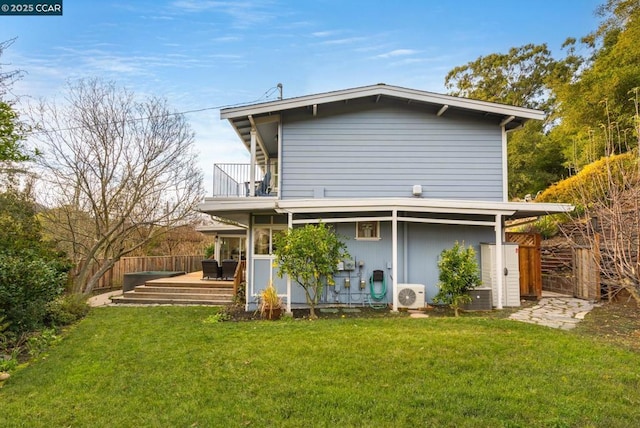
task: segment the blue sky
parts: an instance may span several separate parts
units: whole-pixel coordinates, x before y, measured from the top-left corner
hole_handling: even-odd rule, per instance
[[[22,69],[27,73],[13,91],[28,97],[63,97],[67,80],[84,77],[99,77],[114,81],[138,93],[165,97],[176,110],[183,111],[250,102],[263,98],[278,83],[283,83],[285,98],[382,82],[389,84],[444,93],[444,78],[448,71],[484,55],[529,43],[546,43],[555,55],[561,56],[561,45],[567,37],[581,37],[595,29],[599,20],[593,12],[604,0],[451,0],[376,1],[322,0],[309,1],[261,0],[227,1],[128,1],[64,0],[64,16],[0,16],[0,40],[18,39],[0,59],[5,70]],[[219,119],[219,110],[208,110],[186,115],[195,131],[201,167],[205,174],[205,189],[211,192],[211,169],[215,162],[247,162],[248,155],[229,125]]]

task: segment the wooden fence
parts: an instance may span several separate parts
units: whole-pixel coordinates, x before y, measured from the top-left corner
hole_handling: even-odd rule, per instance
[[[541,260],[543,289],[590,300],[600,300],[600,277],[599,250],[597,240],[594,248],[588,245],[578,245],[566,238],[558,237],[548,241],[543,241],[542,245]]]
[[[202,270],[201,260],[203,259],[203,255],[183,255],[181,256],[161,256],[139,257],[126,257],[121,259],[115,264],[113,268],[106,272],[100,280],[95,290],[118,288],[122,286],[124,274],[132,272],[151,271],[183,271],[188,273]]]

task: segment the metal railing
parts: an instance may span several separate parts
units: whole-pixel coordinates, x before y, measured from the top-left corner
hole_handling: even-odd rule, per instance
[[[249,190],[250,186],[251,164],[215,164],[213,171],[213,197],[248,197],[250,193]],[[257,164],[255,167],[255,185],[257,186],[263,181],[265,173]],[[273,173],[270,180],[273,181]]]

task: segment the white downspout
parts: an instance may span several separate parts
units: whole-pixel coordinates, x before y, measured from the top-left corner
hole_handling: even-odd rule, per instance
[[[495,249],[495,260],[496,264],[495,269],[495,281],[497,292],[497,309],[503,309],[503,285],[504,281],[503,270],[503,249],[502,240],[503,242],[502,233],[502,214],[496,214],[495,223],[495,238],[496,242]]]
[[[398,310],[397,285],[398,259],[398,219],[397,210],[394,209],[392,212],[392,290],[393,302],[392,311],[397,312]]]
[[[286,312],[290,314],[292,313],[291,302],[291,279],[290,275],[287,275],[287,293]],[[290,211],[288,214],[288,228],[290,231],[293,227],[293,215]]]

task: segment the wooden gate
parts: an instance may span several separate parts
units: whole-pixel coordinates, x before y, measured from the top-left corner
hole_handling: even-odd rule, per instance
[[[520,294],[521,298],[530,298],[539,299],[542,295],[541,247],[541,238],[540,234],[528,233],[506,233],[506,241],[520,244],[518,251],[520,278]]]

